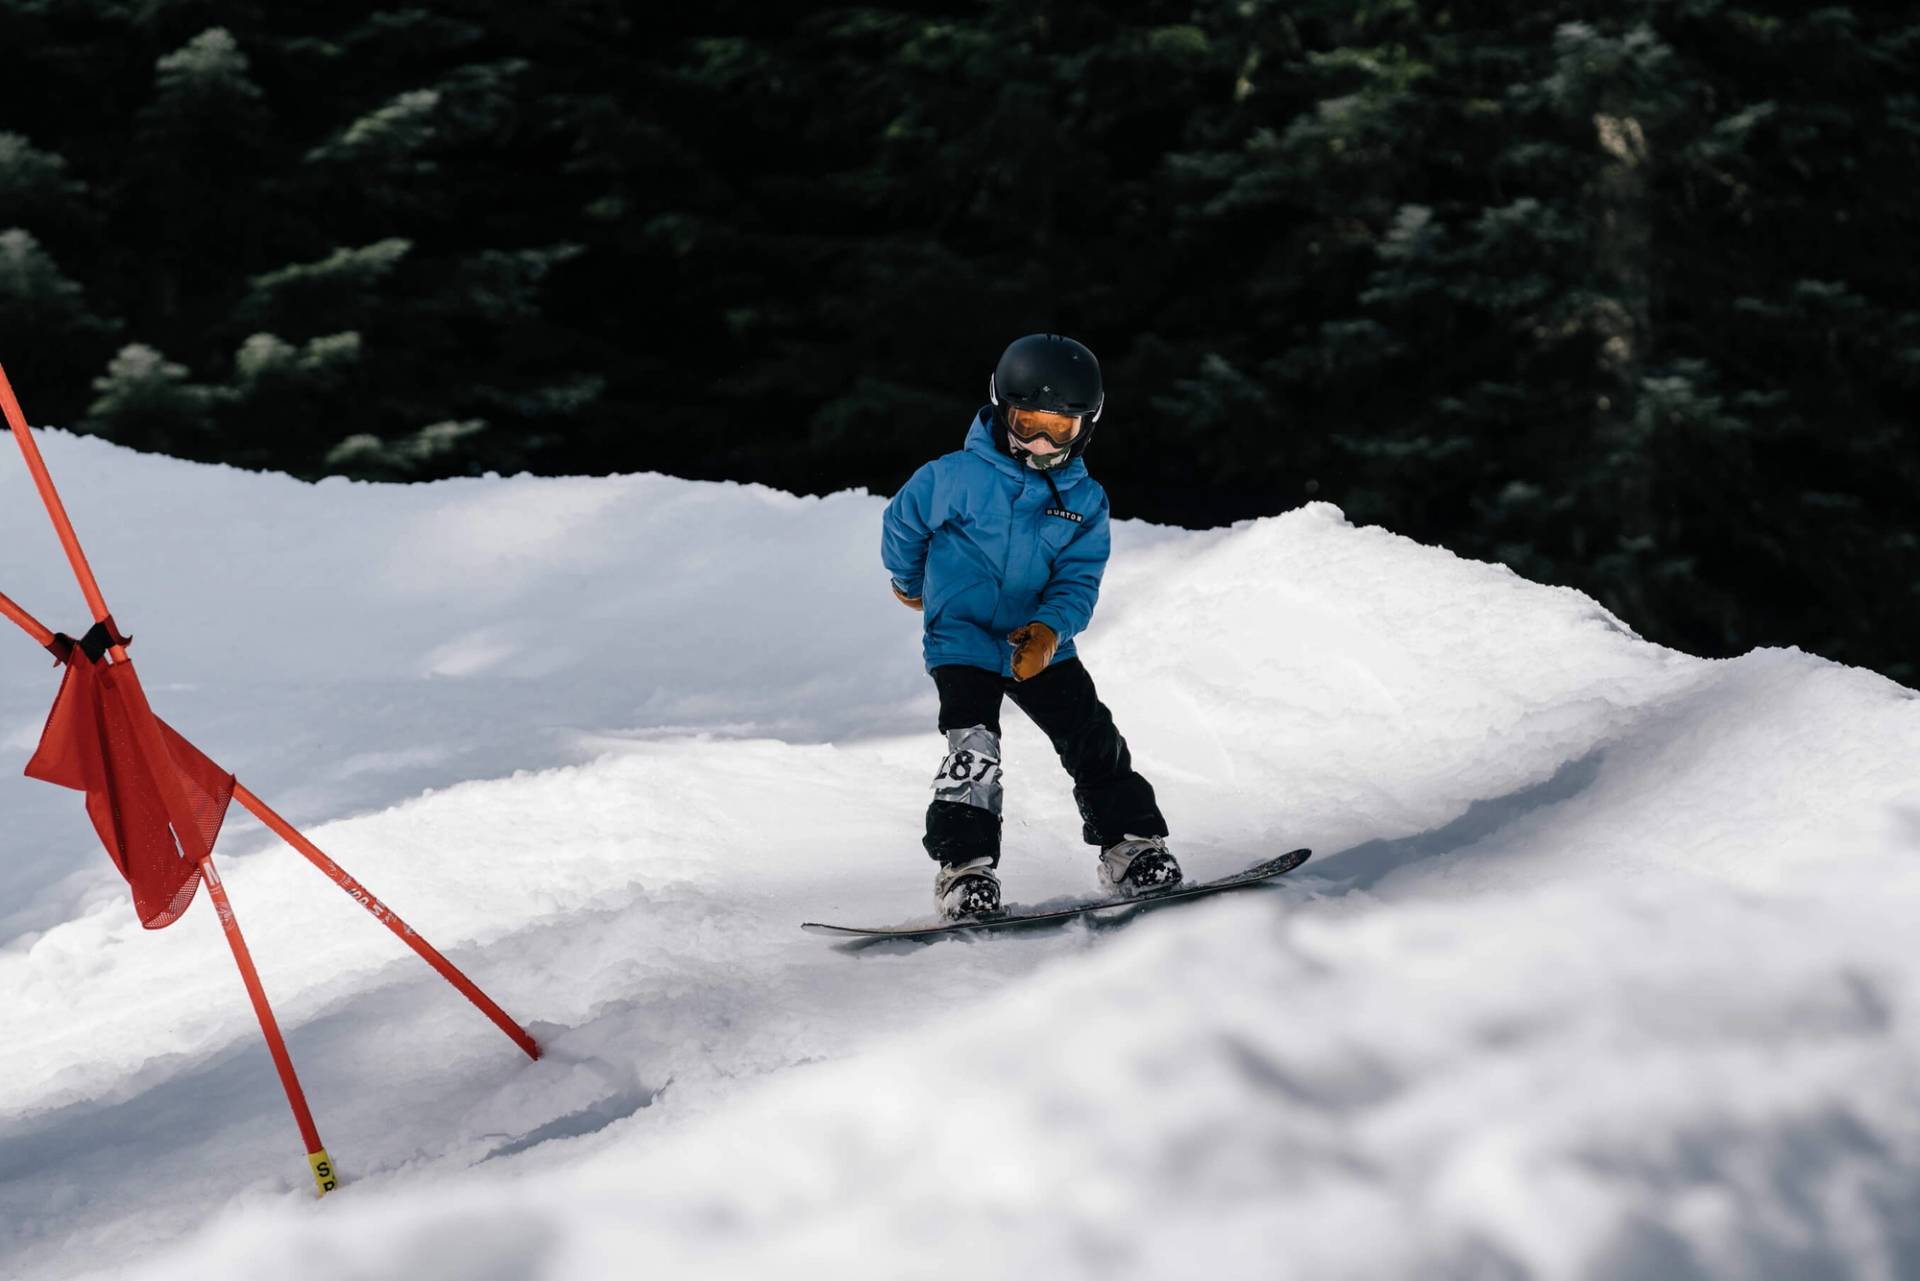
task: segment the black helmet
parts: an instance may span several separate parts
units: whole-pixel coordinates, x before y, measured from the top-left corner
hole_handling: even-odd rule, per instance
[[[1099,364],[1091,350],[1073,339],[1058,334],[1034,334],[1016,340],[1006,348],[989,380],[997,444],[1007,453],[1042,471],[1060,465],[1085,452],[1104,404],[1104,386]],[[1010,432],[1009,413],[1022,410],[1079,418],[1079,427],[1066,451],[1057,455],[1036,455],[1022,448],[1018,433]]]

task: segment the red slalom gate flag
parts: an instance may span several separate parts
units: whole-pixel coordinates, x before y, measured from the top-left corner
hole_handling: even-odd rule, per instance
[[[163,722],[159,726],[170,760],[152,761],[136,733],[128,693],[115,667],[91,656],[81,644],[68,641],[63,658],[67,669],[39,745],[25,772],[29,777],[85,792],[87,811],[106,850],[130,884],[138,917],[147,929],[161,929],[185,912],[200,882],[202,861],[209,856],[225,817],[236,780]],[[160,790],[160,769],[173,770],[191,815],[191,830],[178,831],[169,821]]]
[[[102,842],[132,888],[137,913],[147,929],[161,929],[184,914],[203,878],[302,1136],[319,1195],[339,1187],[337,1172],[323,1144],[224,887],[213,865],[212,850],[231,800],[238,801],[296,849],[460,991],[532,1059],[541,1058],[539,1043],[437,950],[261,800],[154,715],[102,595],[8,380],[0,369],[0,415],[18,444],[95,622],[80,642],[53,632],[1,593],[0,613],[64,663],[67,671],[27,775],[85,792],[87,809]]]

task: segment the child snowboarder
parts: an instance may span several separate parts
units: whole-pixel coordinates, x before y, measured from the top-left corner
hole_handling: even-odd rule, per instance
[[[1065,336],[1035,333],[1009,345],[989,379],[990,403],[977,411],[962,449],[924,464],[885,508],[882,557],[898,599],[924,614],[924,658],[939,693],[939,727],[948,742],[926,818],[925,850],[938,862],[934,896],[943,916],[953,919],[998,909],[1002,795],[999,712],[1004,694],[1045,732],[1072,778],[1086,842],[1099,848],[1098,879],[1106,893],[1133,895],[1177,885],[1182,874],[1164,839],[1168,832],[1149,783],[1132,766],[1129,750],[1075,652],[1074,639],[1089,624],[1110,550],[1108,499],[1082,458],[1104,405],[1100,366],[1089,348]]]

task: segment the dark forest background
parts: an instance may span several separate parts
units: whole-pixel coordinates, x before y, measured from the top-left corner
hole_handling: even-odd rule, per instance
[[[860,485],[890,494],[923,459],[956,446],[1003,343],[1042,328],[1075,334],[1103,357],[1110,403],[1092,459],[1120,515],[1205,526],[1330,499],[1351,517],[1591,592],[1648,637],[1708,655],[1789,642],[1914,683],[1920,619],[1920,254],[1920,17],[1914,7],[1660,0],[1608,3],[967,3],[841,7],[499,0],[383,8],[284,0],[0,0],[0,353],[32,415],[144,449],[292,472],[406,479],[490,471],[662,471],[820,492]]]

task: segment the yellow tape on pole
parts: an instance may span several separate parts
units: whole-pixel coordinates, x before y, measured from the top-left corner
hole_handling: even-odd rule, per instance
[[[317,1190],[317,1195],[322,1197],[339,1186],[334,1167],[326,1150],[323,1148],[308,1155]]]

